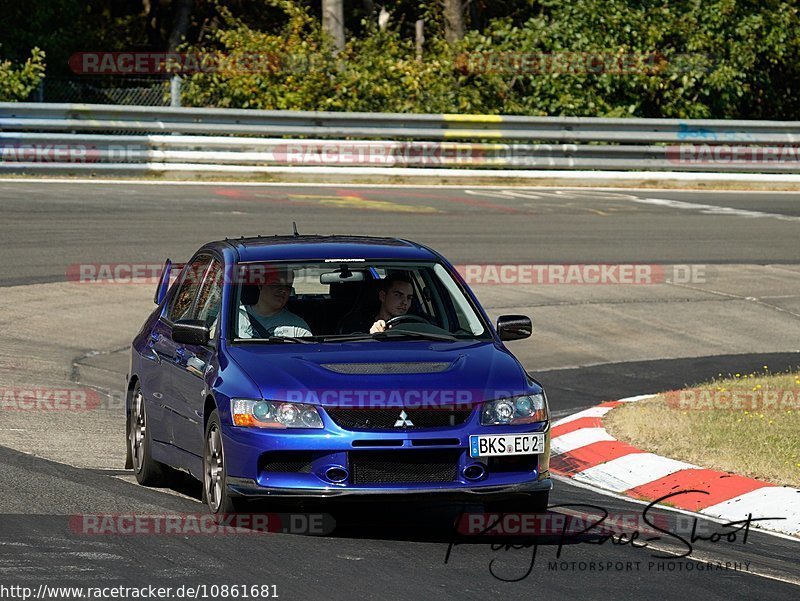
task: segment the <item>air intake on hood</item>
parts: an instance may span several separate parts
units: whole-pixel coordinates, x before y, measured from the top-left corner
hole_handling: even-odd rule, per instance
[[[385,363],[337,363],[321,364],[321,367],[337,373],[353,375],[400,374],[409,374],[432,373],[442,372],[448,369],[452,364],[448,362],[387,362]]]

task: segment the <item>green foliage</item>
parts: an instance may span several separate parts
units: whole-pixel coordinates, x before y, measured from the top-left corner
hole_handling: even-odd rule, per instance
[[[433,38],[426,44],[424,60],[417,60],[414,40],[402,38],[397,27],[381,31],[365,23],[366,34],[360,38],[350,38],[342,52],[336,55],[330,40],[326,39],[318,20],[311,17],[304,9],[289,1],[269,0],[269,4],[281,6],[289,19],[278,33],[256,32],[227,12],[223,13],[229,28],[220,28],[214,36],[216,59],[209,64],[221,64],[232,67],[192,75],[185,80],[182,100],[186,105],[274,109],[408,112],[493,112],[493,107],[480,92],[481,82],[464,87],[467,78],[454,67],[458,52],[439,38]],[[262,69],[237,69],[236,66],[260,64]],[[191,51],[203,52],[203,48],[195,47]]]
[[[346,9],[347,47],[337,55],[321,30],[319,0],[196,0],[185,51],[209,55],[217,68],[185,77],[184,104],[199,106],[308,110],[475,113],[638,117],[800,119],[800,18],[797,0],[483,0],[468,2],[466,38],[451,47],[444,42],[441,2],[432,0],[399,0],[388,5],[391,15],[388,29],[379,32],[374,11],[381,3],[355,3]],[[0,14],[0,30],[4,32],[4,56],[15,64],[23,64],[31,47],[42,48],[48,55],[48,75],[69,75],[68,57],[78,51],[163,50],[174,19],[170,0],[149,6],[160,8],[155,26],[137,0],[32,0],[27,4],[12,4]],[[16,98],[33,76],[41,77],[34,60],[22,79],[3,76],[0,89],[14,87]],[[413,36],[415,19],[425,18],[424,59],[417,60]],[[13,69],[4,62],[3,73]]]
[[[402,23],[395,23],[382,33],[365,21],[362,36],[349,38],[345,51],[335,57],[316,20],[291,0],[271,0],[268,4],[282,7],[289,19],[280,33],[260,33],[227,15],[233,27],[217,30],[215,40],[225,54],[273,53],[277,58],[269,72],[203,74],[191,78],[184,100],[196,105],[360,111],[502,113],[506,114],[712,118],[800,118],[800,23],[795,3],[777,0],[637,0],[542,0],[531,5],[528,19],[497,18],[481,31],[473,30],[454,48],[444,43],[436,19],[428,23],[423,62],[416,59],[413,38],[401,35]],[[425,10],[429,17],[437,11]]]
[[[307,110],[318,106],[331,96],[333,90],[330,75],[335,69],[335,61],[329,43],[323,38],[320,22],[290,2],[271,0],[267,3],[280,6],[286,11],[288,21],[280,31],[273,33],[253,30],[226,10],[221,11],[228,27],[217,29],[213,34],[212,45],[191,47],[187,51],[214,56],[208,63],[211,68],[189,76],[184,80],[183,101],[187,105],[268,109]]]
[[[23,101],[36,89],[44,75],[45,65],[44,66],[45,53],[38,48],[33,48],[31,55],[21,66],[15,67],[10,60],[0,60],[0,102]]]
[[[467,43],[478,51],[564,57],[566,52],[604,59],[617,55],[624,61],[639,57],[640,67],[618,69],[612,60],[608,70],[591,73],[591,65],[581,73],[570,73],[550,66],[530,72],[486,75],[483,79],[505,81],[508,91],[501,111],[510,113],[695,118],[797,118],[800,112],[796,91],[800,82],[800,23],[795,3],[776,0],[686,0],[668,3],[663,0],[574,0],[567,2],[549,0],[540,2],[547,9],[518,28],[507,21],[497,20],[483,33],[472,32]]]
[[[440,38],[433,38],[425,49],[424,60],[417,60],[414,40],[402,39],[396,29],[384,31],[373,31],[363,38],[349,41],[340,58],[340,68],[333,72],[334,93],[320,108],[331,110],[398,112],[469,113],[493,112],[492,104],[484,102],[479,91],[480,85],[462,86],[466,79],[453,66],[458,54]]]

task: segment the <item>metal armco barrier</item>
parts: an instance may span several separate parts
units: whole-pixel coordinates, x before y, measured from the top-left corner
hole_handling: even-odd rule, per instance
[[[225,171],[254,172],[276,167],[461,168],[484,170],[556,170],[676,171],[730,173],[800,173],[800,122],[651,119],[623,119],[473,115],[305,112],[61,104],[0,103],[0,170],[5,172],[50,171]]]

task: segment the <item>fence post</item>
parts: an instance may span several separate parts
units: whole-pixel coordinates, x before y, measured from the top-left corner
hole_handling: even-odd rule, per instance
[[[171,77],[170,83],[170,107],[181,107],[181,78],[176,74]]]

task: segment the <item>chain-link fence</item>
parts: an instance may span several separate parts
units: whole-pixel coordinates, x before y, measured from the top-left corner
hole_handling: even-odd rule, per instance
[[[80,103],[149,106],[167,106],[171,105],[170,80],[159,77],[93,78],[87,77],[61,78],[57,77],[44,77],[38,89],[34,91],[28,101],[51,103]]]

